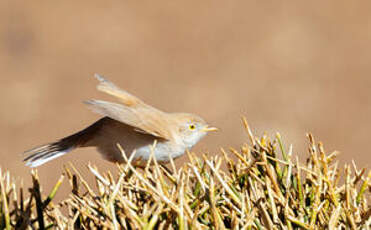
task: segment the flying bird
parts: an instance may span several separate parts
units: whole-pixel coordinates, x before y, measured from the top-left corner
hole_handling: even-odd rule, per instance
[[[54,142],[34,148],[25,152],[26,157],[23,159],[28,167],[36,167],[61,156],[77,148],[84,147],[96,147],[99,153],[108,161],[122,163],[126,162],[122,154],[126,154],[127,159],[134,153],[133,161],[142,164],[148,160],[152,150],[157,161],[161,163],[166,163],[170,161],[170,157],[175,159],[183,155],[186,150],[191,148],[209,132],[217,130],[216,128],[208,126],[204,119],[196,115],[187,113],[168,113],[152,107],[133,95],[121,89],[108,80],[97,74],[94,75],[99,82],[96,89],[117,98],[120,103],[116,103],[99,100],[89,100],[84,102],[91,110],[103,116],[102,118],[83,130]],[[118,144],[123,148],[123,152],[118,148]]]

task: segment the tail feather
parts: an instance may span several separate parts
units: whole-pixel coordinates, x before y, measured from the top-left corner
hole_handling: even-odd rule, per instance
[[[49,144],[39,147],[33,149],[25,152],[26,155],[29,155],[23,160],[26,162],[26,166],[33,167],[31,168],[36,167],[63,155],[69,152],[75,148],[74,146],[66,147],[65,145],[65,147],[59,142],[56,142]]]
[[[90,126],[83,130],[79,132],[64,138],[58,141],[37,147],[27,151],[24,153],[26,156],[23,161],[27,163],[25,164],[30,167],[36,167],[63,155],[69,152],[78,147],[88,146],[87,144],[92,137],[96,132],[109,118],[102,118]]]

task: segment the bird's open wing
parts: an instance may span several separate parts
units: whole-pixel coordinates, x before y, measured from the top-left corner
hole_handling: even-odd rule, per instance
[[[111,82],[99,74],[95,74],[95,77],[99,82],[97,89],[113,96],[119,99],[122,104],[115,103],[98,100],[90,100],[85,102],[92,110],[102,115],[106,116],[139,129],[137,131],[143,131],[149,134],[168,140],[172,139],[171,131],[169,128],[169,115],[145,103],[140,99],[121,89]]]
[[[119,99],[124,105],[132,107],[139,106],[150,107],[143,102],[143,101],[118,87],[113,83],[106,79],[102,76],[98,74],[94,75],[97,80],[99,80],[99,84],[97,85],[97,89],[102,92],[109,94]]]

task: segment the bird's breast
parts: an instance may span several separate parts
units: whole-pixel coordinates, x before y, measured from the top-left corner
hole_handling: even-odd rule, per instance
[[[184,154],[185,150],[184,146],[180,146],[168,141],[162,141],[164,142],[159,142],[154,145],[150,145],[137,148],[135,154],[134,159],[141,159],[145,161],[147,161],[152,153],[152,150],[155,157],[158,162],[168,162],[170,161],[169,157],[173,158],[174,159],[179,157]]]

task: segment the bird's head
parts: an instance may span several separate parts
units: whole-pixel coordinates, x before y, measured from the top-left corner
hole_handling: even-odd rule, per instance
[[[183,113],[174,113],[174,118],[177,128],[176,130],[178,135],[183,142],[187,148],[191,148],[193,146],[209,132],[218,130],[217,128],[213,127],[209,127],[209,126],[202,118],[198,116],[193,114]]]

